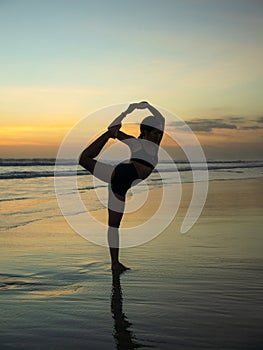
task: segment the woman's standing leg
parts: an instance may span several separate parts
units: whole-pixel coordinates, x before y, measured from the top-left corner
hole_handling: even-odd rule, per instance
[[[119,127],[114,127],[116,128],[112,128],[103,134],[98,138],[81,153],[78,163],[98,178],[108,183],[109,185],[108,216],[109,214],[108,225],[108,238],[111,260],[112,270],[123,271],[129,269],[119,262],[119,228],[121,220],[123,216],[124,209],[125,203],[125,196],[121,196],[112,192],[111,187],[110,189],[111,180],[115,167],[111,165],[96,161],[94,158],[98,155],[104,146],[111,137],[115,138],[116,131],[118,131]]]
[[[125,204],[125,197],[112,192],[111,188],[109,188],[109,192],[108,215],[108,242],[110,251],[111,261],[111,267],[113,271],[124,271],[128,269],[128,268],[119,262],[119,227],[123,216]]]

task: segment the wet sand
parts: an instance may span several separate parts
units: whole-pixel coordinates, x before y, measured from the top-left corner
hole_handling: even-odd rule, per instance
[[[87,241],[72,231],[63,218],[34,222],[25,226],[8,230],[0,234],[0,284],[1,310],[0,349],[134,349],[139,347],[162,349],[258,349],[262,347],[261,331],[263,318],[262,296],[263,242],[262,233],[263,181],[259,179],[239,180],[210,182],[207,201],[201,217],[189,233],[182,235],[179,231],[191,194],[192,184],[184,184],[181,206],[174,220],[161,235],[140,247],[121,249],[121,261],[132,268],[120,276],[112,276],[110,269],[108,250]],[[141,217],[127,217],[126,225],[130,225],[141,221]],[[152,196],[159,199],[160,189],[153,189]],[[105,220],[105,210],[95,212]],[[149,213],[153,208],[147,207]]]

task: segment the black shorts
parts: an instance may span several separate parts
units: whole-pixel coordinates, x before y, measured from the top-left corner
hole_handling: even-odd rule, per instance
[[[136,180],[138,180],[137,183],[139,182],[137,171],[133,163],[121,163],[116,166],[116,167],[114,171],[114,174],[111,179],[111,188],[113,192],[122,196],[125,196],[128,189],[132,187],[132,183]]]

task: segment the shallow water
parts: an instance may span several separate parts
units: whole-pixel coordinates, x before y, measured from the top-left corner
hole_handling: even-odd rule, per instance
[[[91,349],[134,349],[138,348],[173,349],[259,349],[262,343],[261,328],[263,319],[262,300],[262,266],[263,259],[260,252],[253,250],[253,237],[242,243],[231,247],[231,240],[236,240],[241,225],[237,222],[226,227],[223,221],[220,225],[217,218],[204,218],[199,225],[200,235],[196,230],[185,236],[180,235],[176,226],[172,225],[158,238],[142,246],[130,249],[124,249],[121,253],[123,261],[133,268],[119,276],[112,276],[109,267],[108,253],[106,248],[96,246],[76,236],[56,237],[48,236],[38,240],[26,239],[21,242],[18,235],[1,256],[0,292],[1,298],[1,332],[0,339],[1,349]],[[204,232],[205,227],[212,228],[216,221],[217,226],[214,232]],[[244,255],[244,245],[251,246],[251,251]],[[262,218],[257,218],[259,224]],[[224,227],[226,232],[221,234]]]
[[[263,312],[262,295],[263,282],[262,277],[263,264],[262,213],[262,181],[250,180],[211,182],[207,203],[198,222],[187,235],[180,235],[179,230],[183,215],[180,210],[174,222],[157,238],[141,246],[121,250],[122,262],[133,268],[120,276],[112,276],[109,266],[109,257],[107,249],[88,242],[72,231],[61,216],[55,197],[52,178],[29,178],[31,179],[2,180],[1,185],[6,201],[2,202],[2,230],[0,236],[0,302],[1,306],[0,329],[0,350],[11,349],[128,349],[144,348],[167,349],[261,349]],[[95,212],[98,209],[93,192],[89,190],[89,180],[82,177],[79,184]],[[183,209],[187,209],[192,187],[187,185],[189,193],[182,200]],[[169,177],[169,171],[164,175]]]
[[[0,227],[0,231],[26,225],[33,222],[40,222],[56,217],[60,217],[61,213],[58,207],[55,192],[54,181],[55,159],[0,159],[0,190],[2,195],[0,200],[1,206]],[[209,181],[213,181],[218,180],[222,181],[255,178],[263,178],[263,160],[249,160],[245,161],[209,161],[207,165],[209,169]],[[152,188],[156,188],[162,186],[170,186],[179,182],[184,183],[191,183],[193,180],[192,175],[191,166],[188,162],[179,161],[175,163],[160,162],[157,167],[158,173],[152,173],[150,177],[144,182],[133,188],[135,192],[144,192]],[[78,168],[78,182],[77,189],[89,211],[93,212],[99,209],[103,208],[103,201],[107,203],[107,184],[93,179],[86,170]],[[76,166],[72,165],[69,161],[64,161],[63,165],[56,166],[56,174],[59,182],[72,179],[72,175],[76,174]],[[205,164],[195,163],[191,165],[195,169],[205,169]],[[102,201],[98,200],[94,187],[99,195]],[[63,195],[66,201],[68,194],[67,190]]]

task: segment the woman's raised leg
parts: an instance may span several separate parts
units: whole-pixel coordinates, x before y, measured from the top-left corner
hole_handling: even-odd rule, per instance
[[[94,158],[98,155],[109,139],[113,137],[113,132],[109,130],[103,134],[99,137],[90,145],[85,149],[84,149],[79,158],[79,164],[99,179],[108,183],[110,183],[113,170],[114,170],[114,166],[100,162],[96,161]]]

